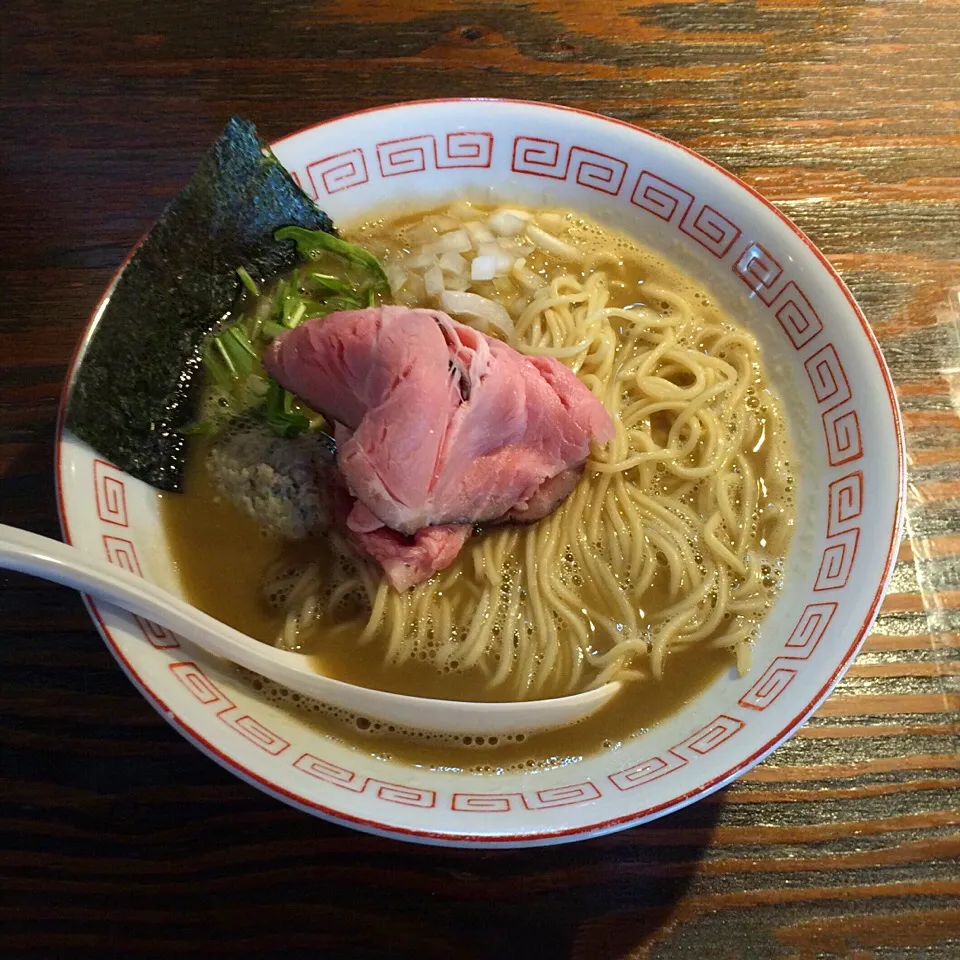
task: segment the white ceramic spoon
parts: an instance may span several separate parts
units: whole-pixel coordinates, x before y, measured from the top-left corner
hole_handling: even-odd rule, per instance
[[[315,673],[307,656],[278,649],[252,639],[204,613],[169,592],[118,567],[58,541],[0,523],[0,569],[12,569],[57,582],[95,596],[166,627],[203,650],[226,659],[310,697],[364,716],[371,716],[405,726],[442,732],[487,735],[564,726],[596,712],[620,689],[616,682],[579,694],[559,698],[508,703],[463,702],[412,697],[361,687]]]

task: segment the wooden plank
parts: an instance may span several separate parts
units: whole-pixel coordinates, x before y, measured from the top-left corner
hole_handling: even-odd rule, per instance
[[[74,344],[116,266],[191,172],[199,154],[233,112],[251,116],[270,137],[352,110],[439,94],[543,99],[608,113],[689,145],[743,177],[798,222],[852,287],[888,357],[904,412],[912,486],[895,585],[860,659],[800,735],[724,791],[651,825],[569,847],[513,853],[425,849],[353,833],[282,806],[225,773],[180,739],[130,687],[93,631],[76,594],[24,578],[0,573],[0,752],[0,954],[13,958],[111,955],[138,958],[205,955],[280,956],[464,958],[905,957],[953,958],[960,952],[958,614],[960,407],[944,305],[960,278],[960,4],[955,0],[604,0],[406,0],[283,0],[270,4],[9,1],[0,37],[3,170],[0,187],[0,520],[57,534],[51,446],[60,389]]]

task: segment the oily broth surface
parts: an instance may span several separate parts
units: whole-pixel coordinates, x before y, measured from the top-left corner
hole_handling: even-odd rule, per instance
[[[651,526],[638,524],[630,502],[635,490],[670,506],[667,510],[687,511],[693,525],[681,532],[695,564],[699,564],[700,584],[709,583],[708,564],[703,559],[705,537],[712,537],[721,512],[725,518],[731,514],[731,504],[744,504],[746,512],[724,522],[728,531],[739,531],[740,542],[754,557],[737,567],[733,558],[728,568],[730,591],[714,595],[714,607],[726,611],[714,632],[704,636],[703,644],[720,645],[727,624],[737,621],[743,637],[743,621],[747,619],[753,631],[771,605],[778,588],[795,512],[788,443],[778,401],[767,386],[754,340],[714,304],[707,292],[687,275],[624,235],[608,230],[573,212],[534,210],[537,224],[576,246],[579,256],[574,262],[543,253],[543,249],[524,253],[526,268],[539,275],[545,283],[566,276],[572,279],[555,282],[573,284],[573,289],[584,289],[591,283],[604,278],[610,316],[615,316],[613,336],[620,336],[616,362],[630,369],[631,362],[649,364],[657,351],[636,341],[636,317],[646,316],[655,329],[669,328],[671,324],[682,324],[675,343],[681,345],[681,358],[667,360],[664,366],[679,363],[685,373],[669,375],[678,389],[687,388],[706,375],[699,360],[693,359],[693,366],[684,368],[683,350],[693,357],[708,355],[711,362],[734,362],[737,356],[746,366],[740,367],[737,409],[744,412],[744,416],[724,421],[711,440],[726,429],[737,430],[737,424],[751,424],[735,443],[738,466],[727,464],[726,477],[739,473],[748,479],[738,492],[723,499],[708,480],[679,483],[677,476],[692,476],[679,472],[691,464],[674,459],[679,469],[676,474],[660,465],[653,471],[647,467],[624,482],[630,490],[611,494],[612,486],[604,486],[602,474],[590,475],[590,465],[576,492],[554,515],[560,521],[559,546],[557,533],[539,534],[550,520],[520,531],[518,545],[498,554],[504,558],[491,566],[489,544],[503,543],[501,537],[476,538],[463,550],[473,552],[474,566],[473,583],[499,583],[499,597],[487,590],[479,602],[486,615],[473,618],[470,634],[457,650],[477,650],[476,639],[490,626],[477,628],[478,620],[493,622],[493,638],[505,636],[502,619],[507,588],[523,582],[531,566],[531,543],[534,555],[549,556],[556,578],[550,590],[561,591],[560,580],[581,599],[590,629],[597,640],[592,649],[601,654],[625,637],[636,637],[646,624],[665,622],[657,616],[662,611],[677,610],[684,595],[693,596],[698,581],[695,569],[678,596],[674,560],[659,552],[660,570],[655,569],[650,582],[642,576],[633,580],[625,561],[637,540],[646,540],[647,545],[660,542],[664,532],[661,519],[656,518]],[[441,300],[430,297],[424,278],[408,267],[428,242],[435,251],[433,237],[467,220],[482,220],[492,212],[492,207],[455,203],[450,208],[386,217],[365,222],[348,233],[349,238],[365,246],[382,259],[388,271],[399,269],[408,282],[396,295],[397,300],[411,306],[441,306]],[[471,282],[468,290],[501,302],[519,322],[517,335],[506,339],[520,350],[549,353],[551,346],[567,347],[571,340],[557,341],[531,330],[530,311],[536,311],[536,301],[525,311],[530,295],[515,299],[520,292],[516,283],[506,278],[484,282]],[[427,651],[420,651],[429,660],[433,649],[444,646],[443,638],[431,649],[433,619],[424,621],[424,615],[411,616],[409,610],[434,610],[437,605],[415,591],[405,614],[399,602],[386,626],[397,636],[397,624],[427,623]],[[560,605],[546,600],[546,587],[541,591],[536,587],[527,594],[527,604],[543,604],[546,614],[539,612],[531,618],[538,636],[549,636],[543,624],[552,631]],[[658,446],[665,445],[676,408],[670,403],[662,403],[660,411],[650,415],[650,435]],[[729,613],[728,599],[739,590],[740,582],[752,598],[753,610],[744,617]],[[630,440],[624,454],[623,440],[617,439],[612,460],[628,460],[643,449],[641,440]],[[404,653],[404,644],[416,646],[422,642],[423,631],[407,626],[400,641],[391,643],[391,649]],[[562,672],[554,670],[555,682],[538,688],[540,696],[558,696],[572,688],[563,686]],[[555,325],[575,341],[585,334],[574,319],[565,329],[563,321],[551,319],[547,310],[547,326]],[[619,406],[630,429],[631,404],[639,395],[626,386]],[[461,581],[446,590],[442,604],[470,597]],[[606,372],[607,379],[600,388],[611,411],[617,406],[616,388]],[[749,643],[738,642],[735,653],[740,670],[748,669],[750,657]],[[586,362],[579,373],[597,392],[596,379]],[[523,667],[523,639],[518,636],[514,662]],[[625,547],[619,532],[626,528],[636,532]],[[619,586],[611,590],[609,573],[604,584],[603,567],[611,571]],[[573,636],[570,627],[556,619],[558,633]],[[492,662],[498,677],[503,676],[499,653]],[[675,400],[676,394],[658,392],[655,400]],[[628,584],[644,584],[627,599]],[[452,570],[470,567],[464,555]],[[505,683],[504,690],[501,699],[513,698]],[[441,616],[442,634],[449,635],[446,622]],[[712,530],[706,530],[705,518],[712,517]],[[571,609],[579,609],[581,604],[570,598]],[[657,370],[656,364],[644,367],[649,374]],[[640,312],[625,313],[631,307],[643,307]],[[636,402],[653,404],[648,393],[647,398]],[[604,520],[598,527],[601,503]],[[606,624],[615,620],[619,626],[612,628]],[[589,277],[594,270],[603,277]],[[705,420],[704,430],[713,430]],[[453,623],[463,623],[462,614]],[[718,343],[726,343],[727,354]],[[648,387],[640,386],[640,397]],[[465,223],[469,230],[478,224]],[[595,627],[593,618],[604,626]],[[492,569],[494,576],[483,576]],[[701,447],[710,445],[701,439]],[[681,614],[673,614],[680,623]],[[698,527],[696,516],[702,517]]]
[[[507,738],[450,737],[397,729],[320,704],[265,679],[246,673],[246,679],[266,700],[294,712],[310,725],[364,753],[417,766],[451,770],[503,771],[560,766],[603,748],[614,749],[624,741],[661,722],[700,694],[732,661],[727,651],[694,648],[670,654],[668,681],[644,680],[630,685],[594,716],[566,729]],[[215,618],[263,642],[271,642],[281,627],[283,616],[263,599],[260,581],[265,567],[275,559],[299,565],[326,548],[322,541],[285,541],[262,532],[253,520],[218,495],[204,467],[205,441],[199,439],[191,454],[183,494],[161,494],[161,517],[174,564],[189,601]],[[451,698],[461,680],[457,674],[440,676],[431,666],[415,662],[385,671],[380,651],[343,641],[317,658],[319,671],[335,678],[423,696]]]
[[[610,749],[664,719],[702,692],[733,660],[729,651],[694,647],[669,653],[663,682],[649,678],[629,684],[603,711],[569,729],[492,742],[472,737],[447,738],[394,730],[314,704],[267,681],[250,680],[265,698],[294,710],[310,724],[364,752],[440,769],[517,769],[564,764],[604,747]],[[324,538],[289,543],[260,531],[254,522],[218,495],[205,470],[206,441],[195,439],[183,495],[162,495],[161,511],[171,551],[188,598],[198,607],[261,641],[272,642],[282,626],[283,616],[262,597],[261,583],[264,570],[277,560],[296,568],[311,559],[333,559]],[[319,670],[338,679],[402,693],[454,699],[486,700],[498,697],[486,688],[483,676],[454,672],[442,673],[428,663],[410,659],[400,667],[383,665],[383,649],[376,643],[361,647],[344,631],[324,641],[322,624],[309,651],[316,656]],[[642,299],[644,281],[659,284],[694,302],[701,315],[716,322],[730,323],[702,288],[684,274],[652,253],[644,255],[640,265],[616,263],[618,251],[638,252],[637,244],[572,214],[564,214],[570,240],[604,257],[599,266],[608,274],[612,305],[624,307]],[[405,232],[425,215],[420,213],[369,221],[345,232],[346,237],[387,258],[405,244]],[[546,277],[571,270],[543,253],[527,257],[528,267]],[[768,431],[784,436],[782,423],[770,423]],[[478,292],[494,295],[492,283],[487,290],[476,286]],[[458,562],[469,563],[467,550]]]
[[[448,737],[417,731],[404,731],[315,702],[272,682],[245,672],[245,680],[266,700],[292,712],[309,725],[360,752],[421,767],[452,771],[500,772],[551,768],[569,763],[602,749],[616,749],[625,741],[662,721],[700,694],[731,661],[727,651],[691,649],[670,654],[668,682],[646,680],[630,685],[594,716],[565,729],[508,738]],[[161,513],[171,554],[188,599],[202,610],[259,640],[270,642],[280,628],[283,617],[263,600],[259,583],[265,566],[275,558],[300,564],[324,545],[314,541],[290,542],[263,534],[252,520],[217,495],[203,466],[202,443],[191,455],[184,494],[161,494]],[[325,674],[341,679],[430,696],[451,696],[450,680],[457,684],[457,674],[442,677],[429,666],[413,662],[398,670],[384,670],[377,651],[344,643],[317,663]]]

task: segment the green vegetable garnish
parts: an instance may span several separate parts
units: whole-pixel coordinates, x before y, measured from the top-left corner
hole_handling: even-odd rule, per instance
[[[389,289],[389,282],[381,264],[372,254],[360,247],[342,240],[328,233],[292,226],[286,226],[277,230],[274,235],[277,240],[292,239],[296,243],[298,251],[303,258],[317,259],[318,255],[324,252],[334,253],[348,261],[366,268],[376,279],[378,292],[387,293]]]
[[[345,281],[332,276],[316,272],[313,272],[309,275],[311,280],[320,286],[329,290],[335,293],[345,294],[349,295],[353,290],[352,285]]]
[[[236,271],[244,285],[254,296],[259,296],[259,290],[256,283],[250,275],[246,268],[241,266]]]
[[[271,379],[263,367],[262,358],[272,339],[310,319],[321,318],[333,312],[376,306],[390,291],[381,263],[369,252],[323,232],[285,226],[274,233],[277,240],[294,240],[304,263],[270,285],[259,287],[242,266],[236,272],[255,299],[249,300],[244,310],[208,339],[203,349],[203,365],[210,394],[205,418],[190,424],[181,432],[191,434],[215,432],[218,421],[249,415],[261,416],[274,433],[286,438],[324,425],[321,417],[300,403],[297,398]]]
[[[271,381],[266,397],[265,410],[265,418],[267,423],[276,435],[283,437],[292,437],[310,428],[312,422],[301,410],[292,394],[284,390],[276,382]]]

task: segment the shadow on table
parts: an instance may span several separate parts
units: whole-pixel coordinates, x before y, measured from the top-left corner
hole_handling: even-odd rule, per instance
[[[227,942],[233,958],[261,957],[416,958],[420,960],[509,960],[514,957],[601,960],[644,955],[643,948],[669,938],[710,846],[724,800],[717,794],[663,819],[610,836],[559,846],[513,851],[451,850],[381,839],[327,823],[271,800],[226,773],[172,733],[129,687],[89,628],[45,637],[42,648],[30,661],[12,659],[6,672],[10,690],[20,690],[35,707],[28,716],[7,718],[10,769],[16,771],[26,807],[18,807],[15,848],[37,875],[15,894],[35,918],[57,921],[50,929],[25,922],[15,943],[37,948],[10,956],[55,956],[63,942],[100,942],[108,930],[118,957],[212,956]],[[65,724],[64,717],[76,710],[83,723]],[[38,883],[45,892],[39,905],[34,892]]]
[[[676,910],[699,870],[722,807],[722,797],[714,796],[665,818],[611,836],[569,845],[514,852],[476,853],[442,851],[435,869],[437,878],[446,877],[443,889],[436,892],[435,898],[446,902],[441,914],[449,921],[448,935],[467,927],[471,934],[459,944],[465,956],[510,958],[516,956],[568,957],[572,960],[611,960],[638,953],[669,933]]]
[[[644,826],[584,842],[516,851],[451,850],[383,840],[320,821],[272,801],[227,775],[174,735],[132,691],[88,626],[74,593],[24,577],[6,577],[2,599],[8,627],[34,645],[34,654],[5,664],[4,679],[26,704],[41,705],[24,717],[7,717],[11,728],[28,730],[7,759],[40,798],[30,809],[39,826],[18,836],[18,847],[37,860],[42,877],[57,878],[67,869],[82,886],[49,893],[44,915],[61,918],[48,936],[100,937],[105,917],[118,922],[116,949],[125,956],[198,956],[211,944],[231,941],[235,958],[269,956],[275,948],[292,957],[326,955],[345,958],[417,957],[474,960],[542,957],[605,960],[631,955],[669,935],[678,907],[700,869],[723,805],[719,794]],[[57,536],[54,508],[35,494],[35,465],[27,463],[4,479],[4,520]],[[40,937],[38,956],[50,946]]]

